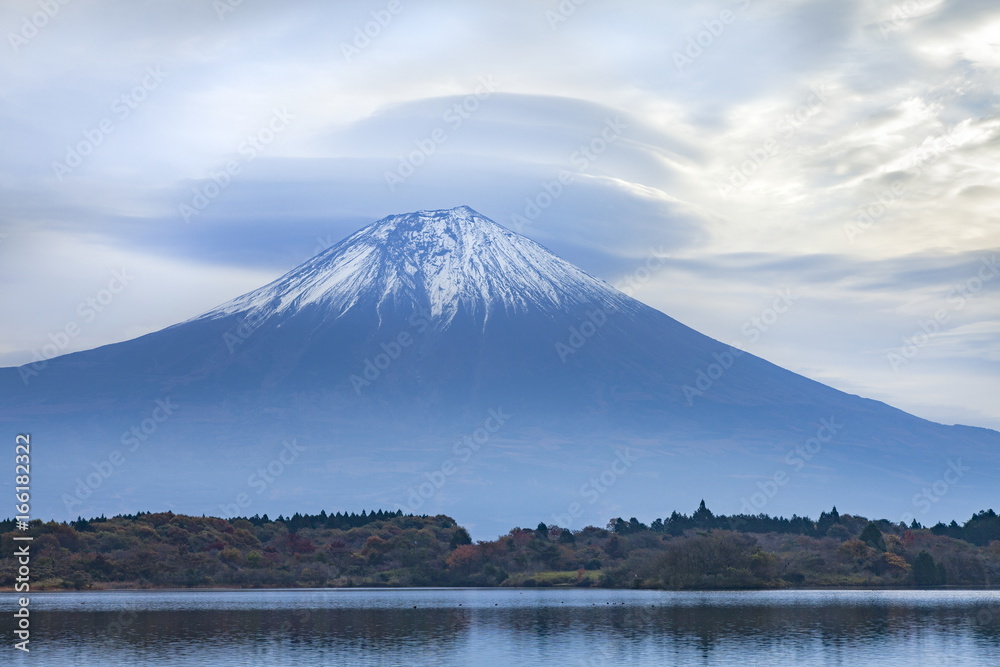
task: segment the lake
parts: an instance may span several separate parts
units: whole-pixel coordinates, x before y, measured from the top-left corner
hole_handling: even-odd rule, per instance
[[[31,595],[31,655],[13,649],[11,614],[18,595],[2,593],[4,642],[0,664],[27,665],[374,665],[617,665],[881,665],[1000,665],[1000,591],[806,591],[678,592],[589,589],[300,589],[288,590],[35,593]]]

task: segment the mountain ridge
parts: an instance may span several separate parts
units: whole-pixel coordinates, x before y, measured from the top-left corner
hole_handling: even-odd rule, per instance
[[[599,495],[589,510],[610,515],[616,506],[686,506],[712,483],[722,508],[737,509],[762,483],[770,490],[768,512],[786,507],[830,507],[849,489],[856,501],[913,515],[912,495],[937,480],[953,458],[971,463],[974,471],[949,487],[934,509],[955,517],[991,505],[999,481],[1000,432],[936,424],[870,399],[845,393],[714,340],[629,296],[467,207],[389,216],[367,226],[272,282],[186,321],[138,338],[56,358],[26,387],[15,368],[0,369],[0,422],[17,430],[34,427],[37,437],[53,445],[40,453],[39,507],[63,518],[79,511],[128,512],[149,507],[209,512],[246,490],[248,477],[275,457],[275,444],[293,438],[307,451],[256,502],[261,512],[374,502],[410,510],[416,496],[422,511],[465,512],[464,523],[505,526],[544,507],[559,515],[580,498],[581,485],[627,450],[644,462],[626,471],[629,481]],[[124,442],[123,437],[165,398],[180,407],[143,440],[128,475],[123,468],[82,500],[71,491]],[[512,416],[473,455],[452,451],[454,443],[482,429],[490,409]],[[683,391],[708,371],[717,376],[693,402]],[[413,495],[429,477],[446,481],[428,497]],[[786,462],[802,446],[811,454],[801,467]],[[513,513],[497,519],[497,502]]]

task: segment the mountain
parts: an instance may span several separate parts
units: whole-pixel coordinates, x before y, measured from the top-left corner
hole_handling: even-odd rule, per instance
[[[34,511],[57,518],[152,509],[228,515],[384,507],[452,515],[485,534],[539,521],[574,527],[625,513],[656,515],[706,496],[720,511],[813,512],[838,504],[852,511],[926,521],[963,516],[995,503],[1000,434],[985,429],[935,424],[874,401],[846,394],[711,339],[611,287],[540,246],[465,207],[389,216],[366,227],[274,281],[192,319],[136,339],[52,359],[43,366],[0,369],[0,419],[10,431],[32,432]]]

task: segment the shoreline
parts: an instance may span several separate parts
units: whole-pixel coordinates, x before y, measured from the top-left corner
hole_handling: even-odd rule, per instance
[[[0,594],[78,593],[109,592],[210,592],[237,591],[355,591],[392,590],[403,591],[426,590],[586,590],[613,591],[642,591],[676,593],[784,592],[795,592],[818,591],[824,592],[849,591],[924,591],[932,592],[951,591],[977,591],[981,592],[1000,591],[1000,585],[990,586],[942,586],[924,587],[904,586],[886,587],[804,586],[736,588],[639,588],[559,585],[544,586],[364,586],[317,587],[313,586],[294,587],[278,586],[205,586],[183,587],[97,586],[85,589],[36,589],[29,591],[15,591],[13,587],[0,587]]]

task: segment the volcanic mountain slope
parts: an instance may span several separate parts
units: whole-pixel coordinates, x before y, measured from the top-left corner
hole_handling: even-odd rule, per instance
[[[46,441],[39,454],[40,508],[59,518],[84,513],[165,509],[246,514],[381,505],[420,511],[470,512],[464,522],[509,527],[511,520],[583,521],[565,513],[577,503],[595,522],[621,504],[634,513],[689,505],[691,497],[714,497],[723,509],[817,510],[853,498],[866,510],[927,518],[918,494],[952,467],[964,469],[948,498],[933,502],[960,515],[989,505],[996,482],[1000,433],[931,423],[877,402],[845,394],[717,342],[646,306],[467,207],[388,216],[349,237],[269,284],[190,320],[141,338],[53,359],[43,368],[0,369],[0,406],[7,426]],[[712,375],[710,388],[697,379]]]

